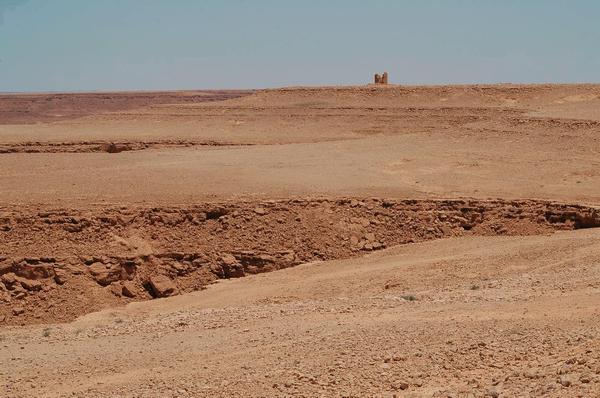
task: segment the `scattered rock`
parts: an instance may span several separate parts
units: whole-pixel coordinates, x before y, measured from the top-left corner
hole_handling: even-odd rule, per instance
[[[244,268],[234,256],[230,254],[226,254],[221,257],[221,265],[224,274],[226,278],[234,278],[241,277],[245,275]]]
[[[121,279],[121,271],[120,267],[113,267],[99,262],[95,262],[88,268],[91,275],[94,280],[99,284],[103,286],[106,286]]]
[[[492,387],[492,388],[487,389],[486,394],[485,392],[485,397],[498,398],[500,395],[499,391],[495,388]]]
[[[131,150],[131,149],[130,145],[118,143],[120,144],[110,142],[112,143],[106,143],[101,145],[101,150],[108,153],[119,153],[125,151]]]
[[[137,297],[136,296],[136,288],[134,284],[133,283],[129,281],[125,281],[122,285],[122,289],[121,294],[126,297],[131,298]]]
[[[198,212],[193,219],[194,220],[198,223],[201,223],[206,221],[207,219],[207,214],[204,212]]]
[[[231,254],[223,254],[220,259],[222,264],[228,266],[234,265],[239,263],[237,259]]]
[[[17,282],[17,278],[15,274],[11,272],[12,273],[7,273],[1,276],[0,277],[0,281],[2,281],[5,286],[10,290]]]
[[[383,199],[382,204],[383,207],[385,208],[389,208],[393,207],[396,203],[394,200],[390,199]]]
[[[397,386],[400,390],[404,390],[408,389],[409,385],[407,382],[399,382],[398,384],[397,382]]]
[[[225,278],[226,276],[223,268],[222,265],[218,264],[210,264],[210,266],[209,267],[211,272],[219,278]]]
[[[558,383],[565,387],[570,387],[573,383],[573,378],[569,375],[561,375],[558,379]]]
[[[175,285],[172,280],[165,276],[161,275],[154,275],[149,278],[149,283],[152,290],[155,296],[159,298],[171,296],[177,294],[177,289]]]
[[[175,261],[170,263],[170,270],[174,273],[180,276],[185,275],[191,271],[191,268],[189,263],[179,262],[180,261]]]
[[[120,285],[116,284],[110,284],[108,287],[108,288],[111,292],[113,294],[118,297],[121,297],[122,295],[122,288]]]
[[[17,316],[23,314],[25,311],[26,310],[22,307],[14,307],[12,310],[13,315]]]
[[[162,257],[166,257],[171,258],[175,260],[180,261],[184,259],[185,255],[185,253],[178,251],[171,251],[173,252],[168,252],[163,254]]]
[[[257,207],[253,209],[254,213],[255,213],[259,215],[263,215],[267,214],[267,212],[265,208],[261,207]]]
[[[31,280],[23,278],[19,278],[19,282],[23,288],[29,291],[38,291],[42,290],[43,284],[39,281],[35,280]]]
[[[365,206],[365,204],[364,202],[353,199],[350,202],[350,206],[353,207]]]
[[[52,264],[46,263],[39,264],[37,260],[29,259],[16,264],[13,267],[14,273],[18,276],[28,279],[32,280],[36,280],[50,278],[54,276],[54,267]]]
[[[66,283],[68,279],[68,272],[63,268],[55,268],[54,271],[55,275],[54,276],[54,280],[58,285],[62,285]]]

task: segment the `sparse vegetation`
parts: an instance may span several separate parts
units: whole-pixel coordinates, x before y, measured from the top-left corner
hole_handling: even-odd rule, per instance
[[[416,296],[412,295],[405,295],[401,296],[404,300],[409,301],[415,301],[417,300]]]

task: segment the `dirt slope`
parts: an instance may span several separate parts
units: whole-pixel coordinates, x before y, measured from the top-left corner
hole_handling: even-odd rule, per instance
[[[397,247],[359,259],[314,263],[276,272],[221,282],[202,292],[139,304],[87,316],[71,324],[3,329],[4,350],[0,351],[1,371],[9,396],[29,396],[44,391],[44,396],[139,396],[174,397],[197,396],[423,396],[494,396],[593,396],[600,386],[600,344],[597,319],[600,302],[600,234],[595,230],[556,233],[551,236],[454,238]]]

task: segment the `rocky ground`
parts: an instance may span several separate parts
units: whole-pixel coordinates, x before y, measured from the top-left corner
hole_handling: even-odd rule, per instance
[[[600,282],[600,235],[592,229],[523,237],[467,236],[403,245],[355,259],[327,262],[315,262],[279,271],[217,282],[201,292],[144,302],[88,315],[72,323],[4,328],[0,334],[0,377],[6,396],[80,396],[91,397],[118,396],[154,397],[251,396],[516,397],[540,396],[559,397],[592,397],[600,390],[600,331],[598,326]]]
[[[7,397],[208,396],[588,397],[600,394],[599,317],[600,299],[600,87],[595,85],[495,85],[477,86],[295,88],[257,91],[3,95],[0,99],[0,390]]]

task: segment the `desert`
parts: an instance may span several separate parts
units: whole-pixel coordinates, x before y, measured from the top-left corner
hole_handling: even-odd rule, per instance
[[[257,90],[4,94],[0,96],[0,383],[6,397],[138,397],[254,396],[511,397],[591,397],[600,394],[600,116],[600,85],[588,84],[395,85],[373,84],[358,86],[291,87]]]

